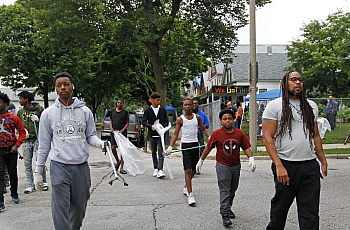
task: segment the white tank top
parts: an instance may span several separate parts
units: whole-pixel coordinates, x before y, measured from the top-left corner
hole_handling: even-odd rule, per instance
[[[186,119],[184,115],[181,115],[182,121],[183,119],[183,124],[181,128],[181,134],[182,132],[181,138],[181,142],[184,143],[191,143],[198,142],[198,138],[197,134],[198,130],[198,122],[196,116],[197,115],[193,113],[193,118],[190,120]]]

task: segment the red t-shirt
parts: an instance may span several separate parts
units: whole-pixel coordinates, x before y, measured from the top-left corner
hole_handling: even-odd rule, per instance
[[[244,133],[240,129],[236,129],[231,133],[226,132],[223,128],[220,129],[213,132],[207,145],[210,149],[211,148],[217,147],[216,160],[218,162],[230,166],[234,166],[240,164],[240,147],[244,150],[248,149],[251,146],[247,138]]]

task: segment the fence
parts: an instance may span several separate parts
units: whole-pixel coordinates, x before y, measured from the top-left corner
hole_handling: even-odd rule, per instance
[[[211,134],[214,131],[221,128],[221,123],[219,117],[219,113],[221,109],[221,102],[222,101],[218,100],[207,104],[199,105],[199,109],[205,113],[208,117],[209,121],[209,128],[208,132]]]

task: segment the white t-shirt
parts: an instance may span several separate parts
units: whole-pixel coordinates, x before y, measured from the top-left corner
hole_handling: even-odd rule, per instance
[[[314,144],[312,139],[312,148],[311,150],[309,139],[309,133],[306,129],[307,135],[305,136],[303,125],[303,121],[301,115],[300,104],[300,100],[290,100],[290,105],[293,115],[291,138],[290,138],[288,129],[284,134],[283,137],[277,137],[275,143],[277,153],[280,159],[292,161],[302,161],[314,159],[316,157],[314,149]],[[279,98],[272,101],[267,105],[262,117],[264,119],[277,120],[277,126],[275,136],[277,136],[281,127],[280,126],[281,119],[282,115],[282,98]],[[318,115],[318,108],[316,103],[310,100],[307,100],[312,108],[314,115],[314,121],[318,122],[317,121]]]
[[[157,117],[159,110],[160,107],[159,104],[157,108],[154,108],[151,104],[151,108],[152,108],[155,115]]]

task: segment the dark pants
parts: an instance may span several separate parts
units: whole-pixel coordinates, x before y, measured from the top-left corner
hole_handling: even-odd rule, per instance
[[[10,177],[10,182],[11,188],[10,188],[12,196],[13,195],[17,195],[18,185],[17,166],[17,162],[18,156],[17,158],[17,153],[11,153],[11,148],[0,148],[0,202],[4,202],[4,198],[3,193],[6,186],[5,182],[6,166]]]
[[[287,216],[289,209],[295,198],[296,198],[299,223],[300,230],[319,230],[319,216],[320,184],[320,169],[316,159],[297,162],[281,160],[288,173],[289,179],[290,177],[289,185],[284,185],[278,182],[276,174],[276,167],[273,163],[271,167],[274,176],[275,186],[275,195],[271,201],[270,222],[266,229],[280,230],[284,229]]]
[[[152,153],[152,157],[153,161],[154,169],[163,170],[163,165],[164,161],[162,144],[161,142],[161,138],[159,137],[150,137],[150,145]],[[157,146],[158,148],[158,159],[157,156]]]
[[[55,229],[59,230],[68,229],[80,229],[84,218],[88,199],[90,198],[90,192],[89,190],[91,185],[90,170],[87,162],[77,165],[71,165],[60,163],[52,160],[50,166],[50,171],[52,187],[52,198],[51,203],[52,213]]]
[[[233,202],[234,196],[235,198],[235,193],[238,187],[240,175],[241,164],[239,164],[235,166],[230,166],[226,165],[216,162],[216,170],[219,189],[220,195],[220,214],[223,216],[229,216],[230,212]]]
[[[335,115],[332,113],[328,113],[330,114],[327,114],[326,120],[327,119],[331,127],[331,130],[334,130],[335,128]]]
[[[198,129],[198,133],[197,133],[199,145],[201,146],[204,145],[204,135],[203,137],[200,129]],[[201,158],[203,152],[205,148],[206,147],[202,147],[200,148],[199,149],[199,153]]]

